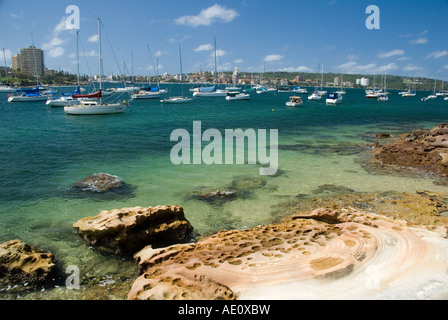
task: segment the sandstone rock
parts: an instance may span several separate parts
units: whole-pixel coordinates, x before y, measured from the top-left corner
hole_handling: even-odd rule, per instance
[[[186,241],[188,236],[193,228],[189,221],[186,219],[182,207],[178,206],[160,206],[144,208],[140,207],[117,209],[109,211],[102,211],[97,216],[84,218],[72,225],[87,244],[94,247],[102,252],[119,255],[131,255],[149,244],[158,245],[168,245]]]
[[[99,173],[101,174],[96,174],[89,176],[82,180],[75,183],[74,186],[81,189],[86,191],[97,192],[105,192],[114,189],[120,188],[123,184],[118,177],[114,176],[104,173]]]
[[[362,212],[351,208],[331,209],[321,208],[310,213],[295,215],[276,225],[261,226],[248,230],[223,231],[195,243],[175,245],[160,249],[147,247],[135,255],[139,263],[140,276],[135,280],[127,299],[238,299],[247,300],[296,299],[428,299],[442,297],[448,295],[448,250],[448,239],[438,233],[423,229],[408,227],[405,221],[389,219],[379,215]]]
[[[0,282],[25,283],[25,282],[33,284],[37,283],[44,282],[52,275],[56,268],[54,256],[52,254],[31,246],[19,240],[13,240],[0,244]]]
[[[386,145],[379,149],[375,154],[374,159],[385,165],[397,165],[416,168],[428,172],[438,174],[444,177],[448,176],[447,154],[448,152],[448,124],[442,124],[429,130],[415,130],[411,136],[394,143]]]

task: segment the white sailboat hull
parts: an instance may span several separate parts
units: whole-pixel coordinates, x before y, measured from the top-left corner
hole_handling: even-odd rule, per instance
[[[68,106],[64,107],[65,114],[76,115],[96,115],[111,114],[115,114],[122,113],[126,111],[127,107],[126,105],[118,104],[91,105],[85,105],[81,104],[76,106]]]
[[[60,99],[47,100],[46,104],[47,106],[56,107],[60,107],[71,106],[80,104],[80,101],[76,99],[70,98],[58,98]]]
[[[47,101],[49,97],[45,96],[11,96],[8,98],[8,102],[32,102],[43,101]]]
[[[155,99],[160,98],[160,93],[156,92],[158,93],[147,92],[149,93],[140,93],[131,95],[132,99]]]
[[[250,94],[243,94],[239,93],[241,94],[237,94],[234,96],[226,96],[226,100],[228,101],[243,100],[249,100],[250,98]]]
[[[191,98],[185,98],[179,97],[175,97],[173,98],[172,98],[161,100],[161,103],[170,104],[179,104],[192,102],[194,100]]]
[[[226,97],[227,95],[227,91],[223,90],[216,90],[218,91],[210,92],[203,92],[197,91],[199,92],[194,92],[193,95],[195,97]]]

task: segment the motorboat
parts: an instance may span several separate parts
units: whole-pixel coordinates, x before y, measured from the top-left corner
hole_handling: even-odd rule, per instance
[[[302,105],[303,103],[302,98],[299,96],[291,96],[288,102],[286,102],[286,106],[293,107],[297,107]]]
[[[416,96],[416,94],[413,90],[409,90],[405,92],[404,92],[401,94],[403,98],[404,97],[411,97]]]
[[[58,98],[48,99],[46,103],[47,106],[56,107],[63,107],[69,105],[76,105],[80,103],[78,99],[77,98],[73,98],[73,96],[80,95],[81,91],[81,87],[80,89],[79,85],[73,93],[66,94],[68,93],[63,94]]]
[[[226,97],[227,95],[227,90],[219,89],[220,88],[216,85],[214,85],[210,87],[200,87],[199,90],[193,93],[193,97]]]
[[[317,93],[319,92],[315,91],[310,95],[308,96],[308,100],[311,101],[320,101],[322,98],[322,96]]]
[[[227,97],[226,95],[226,99],[227,101],[242,100],[249,100],[250,98],[250,94],[241,93],[239,92],[228,92]]]
[[[343,98],[341,97],[343,96],[335,92],[331,92],[333,93],[329,93],[326,100],[326,104],[338,104],[342,103]]]
[[[381,102],[385,102],[389,101],[389,99],[388,95],[382,95],[378,97],[378,101]]]
[[[292,90],[296,93],[301,94],[307,94],[309,93],[307,89],[306,88],[302,88],[298,86],[296,87]]]
[[[0,93],[13,93],[17,91],[17,88],[16,88],[9,86],[4,85],[0,85]]]
[[[71,96],[61,96],[60,98],[52,99],[48,99],[46,103],[47,106],[56,107],[64,107],[70,105],[75,105],[80,104],[80,100],[76,99],[75,99]]]
[[[290,87],[288,86],[279,86],[277,89],[277,90],[279,93],[284,92],[290,92],[292,91]]]

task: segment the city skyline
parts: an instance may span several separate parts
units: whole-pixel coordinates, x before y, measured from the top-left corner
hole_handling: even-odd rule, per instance
[[[242,72],[282,71],[297,72],[319,72],[319,64],[324,63],[324,72],[371,75],[384,73],[402,76],[435,78],[448,81],[448,48],[444,41],[448,25],[444,17],[448,11],[448,1],[431,1],[431,6],[420,1],[408,1],[404,4],[375,1],[278,1],[274,2],[250,0],[234,1],[196,1],[192,3],[172,0],[152,5],[146,2],[134,0],[123,3],[113,1],[108,3],[81,1],[45,1],[39,4],[4,0],[0,2],[0,27],[6,31],[0,38],[0,47],[5,48],[7,64],[11,68],[11,57],[31,45],[31,32],[36,46],[44,50],[46,68],[76,73],[76,36],[74,30],[66,30],[66,21],[70,14],[65,12],[68,6],[75,5],[80,9],[80,62],[82,74],[93,75],[98,73],[98,45],[97,18],[101,18],[104,24],[103,41],[104,75],[121,74],[126,65],[126,74],[145,75],[150,74],[179,73],[178,45],[182,45],[184,73],[214,70],[213,38],[217,41],[218,71],[232,71],[235,66]],[[379,29],[369,29],[366,25],[370,16],[366,9],[370,5],[376,5],[379,10],[378,19]],[[150,49],[151,59],[147,60],[147,45]]]

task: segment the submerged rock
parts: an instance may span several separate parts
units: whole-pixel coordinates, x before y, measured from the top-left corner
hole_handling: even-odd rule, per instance
[[[73,226],[86,243],[91,246],[102,252],[123,256],[129,256],[148,245],[160,246],[183,242],[187,240],[190,233],[193,229],[192,225],[185,217],[183,208],[179,206],[160,206],[144,208],[140,207],[116,209],[109,211],[102,211],[97,216],[84,218],[73,224]]]
[[[117,177],[109,174],[103,173],[99,173],[101,174],[96,174],[89,176],[82,180],[75,183],[73,187],[78,188],[84,191],[97,192],[101,193],[105,192],[122,187],[123,185],[122,181]]]
[[[56,268],[55,260],[53,255],[38,248],[29,245],[20,240],[12,240],[7,242],[0,244],[0,282],[5,283],[11,282],[14,283],[24,283],[35,284],[47,281],[51,275],[55,272]]]
[[[87,198],[95,200],[102,200],[106,201],[111,200],[124,199],[129,198],[134,196],[134,187],[124,182],[116,176],[105,173],[90,175],[84,179],[74,183],[73,187],[63,192],[63,197],[78,198]]]

